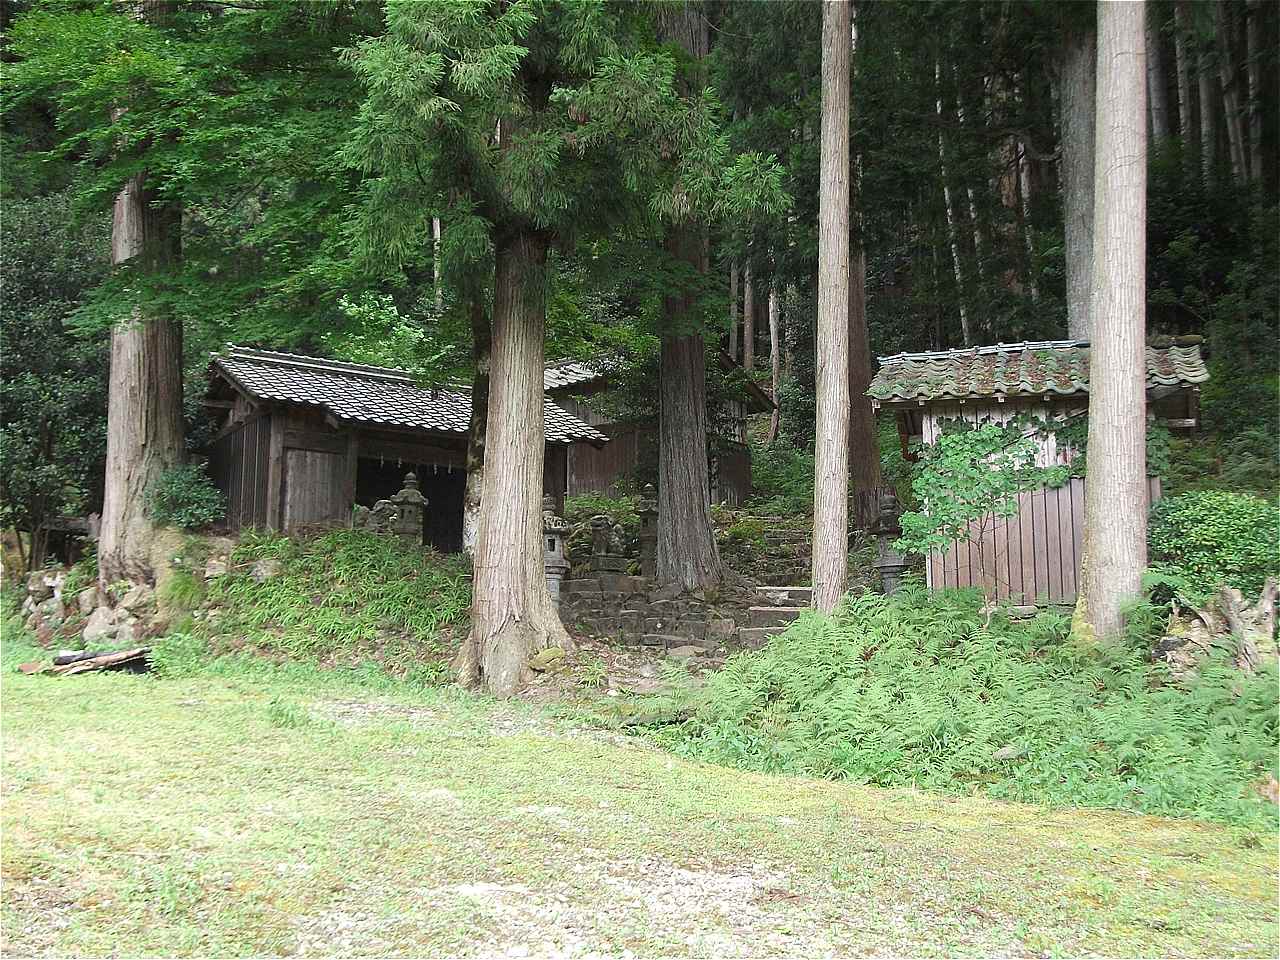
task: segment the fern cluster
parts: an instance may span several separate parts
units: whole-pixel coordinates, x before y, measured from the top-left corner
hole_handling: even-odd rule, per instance
[[[685,721],[660,728],[656,735],[677,753],[744,768],[953,792],[981,790],[993,796],[1038,803],[1107,807],[1248,824],[1275,824],[1275,809],[1260,797],[1257,786],[1275,773],[1278,739],[1275,665],[1247,678],[1225,664],[1209,663],[1191,685],[1175,685],[1137,649],[1084,654],[1067,643],[1067,620],[1048,612],[1028,623],[997,617],[988,625],[976,592],[929,594],[917,584],[892,597],[869,594],[851,600],[834,619],[810,612],[758,653],[737,655],[694,696]]]
[[[359,531],[334,531],[309,539],[247,534],[231,556],[231,573],[212,582],[208,599],[221,614],[208,628],[224,640],[214,648],[225,647],[228,639],[239,640],[261,652],[326,663],[353,663],[373,659],[398,672],[412,669],[431,653],[438,653],[441,630],[464,619],[471,602],[469,572],[462,558],[446,558],[393,538]],[[263,560],[279,563],[275,575],[254,578],[254,566]]]

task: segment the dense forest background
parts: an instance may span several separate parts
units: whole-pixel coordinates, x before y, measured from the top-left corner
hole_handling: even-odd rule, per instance
[[[432,383],[471,374],[475,264],[493,253],[427,182],[414,180],[415,152],[369,119],[368,105],[380,79],[355,51],[386,32],[382,3],[183,3],[161,20],[136,19],[121,6],[60,2],[5,2],[0,390],[0,521],[28,530],[51,516],[100,511],[105,440],[108,328],[141,305],[179,320],[184,337],[187,446],[197,452],[205,441],[199,403],[209,351],[228,341],[404,366]],[[851,310],[851,329],[865,322],[871,355],[1069,335],[1065,165],[1071,151],[1070,53],[1091,28],[1092,4],[883,2],[856,6],[853,68],[854,248],[864,253],[865,301]],[[760,494],[801,506],[811,492],[821,9],[817,3],[706,3],[710,41],[702,106],[724,132],[715,145],[740,180],[774,178],[786,202],[720,205],[710,227],[710,271],[692,278],[637,212],[601,210],[592,230],[562,230],[551,254],[547,356],[605,357],[629,374],[634,414],[656,413],[652,387],[667,294],[679,287],[692,298],[685,318],[768,387],[773,353],[782,415],[777,439],[756,449]],[[1280,228],[1276,204],[1280,17],[1274,3],[1149,2],[1150,163],[1148,206],[1148,328],[1150,335],[1202,335],[1213,376],[1202,396],[1203,434],[1176,442],[1168,472],[1175,489],[1212,485],[1275,496]],[[157,201],[181,206],[180,254],[158,268],[109,265],[110,205],[122,182],[145,168]],[[901,466],[896,443],[854,450],[854,461],[882,458],[891,479]]]

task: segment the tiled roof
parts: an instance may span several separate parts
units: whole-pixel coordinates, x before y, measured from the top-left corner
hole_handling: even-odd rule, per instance
[[[544,389],[549,392],[567,389],[589,383],[607,380],[610,371],[605,360],[597,359],[587,361],[565,360],[549,363],[544,372]],[[746,377],[742,382],[743,396],[747,411],[751,413],[770,412],[774,409],[773,400],[753,381]],[[725,372],[741,369],[736,361],[723,351],[718,351],[717,358]]]
[[[1087,341],[1047,341],[1007,344],[924,353],[905,353],[880,358],[880,368],[866,394],[875,400],[889,403],[940,399],[1088,394],[1090,349]],[[1198,344],[1146,347],[1148,389],[1160,386],[1189,386],[1207,381],[1208,375]]]
[[[593,363],[574,360],[564,360],[549,363],[544,372],[544,390],[549,392],[605,378],[605,373]]]
[[[426,389],[418,386],[410,375],[400,370],[232,346],[212,362],[243,391],[258,399],[319,407],[338,420],[349,423],[427,430],[466,435],[471,411],[470,395],[464,388]],[[547,400],[544,407],[546,438],[550,443],[607,442],[608,437]]]

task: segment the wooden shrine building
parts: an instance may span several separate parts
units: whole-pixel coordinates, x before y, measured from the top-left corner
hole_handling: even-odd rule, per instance
[[[411,376],[399,370],[233,346],[212,359],[207,404],[215,416],[215,434],[208,450],[211,478],[227,498],[227,526],[233,530],[249,526],[289,531],[312,525],[348,525],[356,504],[369,507],[401,490],[407,472],[414,471],[429,502],[424,523],[424,541],[444,551],[460,550],[466,448],[471,409],[470,393],[456,387],[436,389],[419,387]],[[576,444],[603,445],[610,438],[548,400],[545,405],[546,453],[543,489],[563,506],[569,451]]]
[[[913,443],[934,444],[948,420],[1005,423],[1020,414],[1061,421],[1088,410],[1090,345],[1080,340],[1006,344],[924,353],[904,353],[879,359],[879,369],[868,391],[874,407],[894,412],[904,452],[910,460]],[[971,537],[927,558],[926,575],[930,588],[984,586],[1000,598],[1028,604],[1069,604],[1076,598],[1084,515],[1084,478],[1070,478],[1064,486],[1019,493],[1017,514],[1009,518],[988,517],[984,523],[971,525]],[[1209,379],[1197,338],[1184,338],[1146,350],[1147,415],[1175,429],[1188,429],[1197,423],[1199,385]],[[1061,446],[1053,433],[1038,437],[1038,466],[1069,464],[1076,451]],[[1160,497],[1159,478],[1149,478],[1149,504]]]
[[[597,492],[615,495],[637,488],[637,472],[645,465],[656,467],[658,454],[658,433],[656,417],[625,418],[606,411],[618,406],[607,402],[610,392],[616,389],[615,378],[606,362],[567,360],[548,364],[544,376],[544,390],[560,407],[610,437],[608,446],[578,444],[568,450],[567,487],[568,494]],[[709,495],[712,502],[736,506],[748,500],[752,492],[752,460],[747,440],[746,419],[749,414],[770,412],[775,408],[771,397],[747,377],[739,377],[739,386],[712,420],[721,423],[722,430],[709,436]],[[741,371],[735,361],[722,351],[717,359],[724,374]]]

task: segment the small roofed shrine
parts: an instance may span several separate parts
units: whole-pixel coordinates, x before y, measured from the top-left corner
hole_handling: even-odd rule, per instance
[[[460,386],[424,387],[402,370],[231,346],[211,361],[209,390],[204,404],[214,416],[215,433],[208,449],[211,478],[228,499],[226,523],[231,531],[248,526],[290,531],[311,526],[350,526],[357,506],[370,510],[409,491],[421,494],[419,509],[400,512],[421,518],[422,541],[446,552],[461,549],[467,437],[471,413],[470,391]],[[561,511],[567,484],[568,449],[575,444],[604,445],[610,438],[547,399],[544,409],[545,433],[544,492]]]
[[[1006,423],[1024,413],[1038,419],[1064,421],[1088,411],[1090,343],[1069,340],[1004,344],[921,353],[904,353],[879,358],[879,369],[867,393],[874,407],[894,412],[904,455],[913,460],[915,445],[936,443],[947,421]],[[972,536],[926,558],[926,580],[931,588],[982,587],[997,598],[1025,604],[1070,604],[1076,596],[1084,520],[1084,480],[1073,476],[1063,486],[1020,492],[1015,515],[990,518],[971,526]],[[1146,350],[1147,415],[1174,430],[1193,428],[1197,422],[1199,385],[1209,380],[1198,337],[1153,342]],[[1037,437],[1036,463],[1040,466],[1068,465],[1075,454],[1050,431]],[[1159,477],[1149,478],[1149,504],[1160,497]]]

